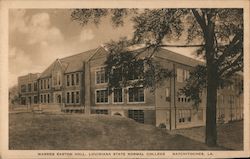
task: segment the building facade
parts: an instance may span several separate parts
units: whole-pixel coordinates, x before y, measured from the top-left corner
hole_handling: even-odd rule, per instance
[[[178,93],[180,89],[184,87],[186,79],[189,77],[189,72],[197,65],[203,63],[193,59],[170,51],[165,49],[161,49],[154,54],[152,58],[163,67],[174,71],[176,76],[164,81],[160,88],[156,88],[153,92],[148,89],[141,87],[129,87],[113,90],[110,95],[107,90],[108,82],[108,78],[105,72],[105,62],[108,52],[103,46],[99,48],[64,58],[55,60],[47,69],[40,74],[30,74],[26,76],[19,77],[18,83],[19,87],[19,91],[23,99],[20,104],[37,104],[40,106],[46,106],[46,108],[57,106],[60,111],[67,112],[79,112],[87,114],[96,114],[119,115],[133,119],[137,122],[159,126],[160,125],[165,125],[167,129],[175,129],[203,125],[205,124],[206,115],[205,111],[206,101],[206,92],[202,92],[202,101],[197,110],[193,106],[193,102],[188,98]],[[217,116],[218,122],[227,122],[233,120],[238,120],[243,119],[243,95],[242,91],[243,83],[243,76],[239,74],[234,77],[234,82],[229,86],[218,91]],[[35,88],[30,93],[30,83]],[[146,51],[139,56],[147,56],[148,52]],[[30,100],[30,96],[34,97]]]

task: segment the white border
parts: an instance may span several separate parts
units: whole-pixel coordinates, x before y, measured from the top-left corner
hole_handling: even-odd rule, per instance
[[[249,97],[250,88],[249,84],[250,80],[249,71],[250,66],[249,63],[249,52],[250,48],[249,37],[249,0],[183,0],[168,0],[167,2],[164,0],[156,0],[152,1],[148,0],[122,0],[118,1],[112,0],[101,0],[69,1],[64,0],[50,1],[45,0],[43,1],[34,1],[30,0],[20,1],[9,1],[3,0],[1,3],[0,17],[1,22],[0,37],[1,38],[0,65],[1,70],[0,73],[0,105],[1,129],[0,133],[1,137],[1,154],[4,159],[9,158],[22,158],[24,159],[39,158],[38,152],[69,152],[74,153],[75,151],[55,151],[51,150],[31,151],[8,151],[8,108],[5,103],[8,103],[8,53],[8,9],[13,8],[85,8],[92,8],[96,7],[109,8],[113,7],[120,8],[129,8],[133,7],[144,8],[172,7],[181,8],[209,8],[213,7],[218,8],[244,8],[244,49],[244,151],[150,151],[150,153],[165,153],[165,155],[152,155],[148,154],[142,158],[154,158],[156,157],[163,158],[167,157],[176,158],[219,158],[223,157],[227,158],[231,157],[244,157],[249,156],[249,118],[250,114],[249,109],[250,101],[249,103],[250,95]],[[108,156],[92,156],[96,158],[111,158]],[[141,158],[137,156],[132,156],[126,155],[126,158]],[[123,152],[127,155],[128,151],[111,151],[113,152]],[[132,152],[148,153],[144,151],[129,151]],[[89,158],[89,156],[86,157],[82,156],[74,157],[77,158]],[[95,152],[111,152],[109,151],[94,151]],[[123,156],[117,157],[113,158],[124,158]],[[62,158],[58,156],[53,158]],[[92,151],[84,151],[85,152],[94,152]],[[51,158],[50,156],[45,158]],[[82,151],[76,151],[79,152],[84,152]]]

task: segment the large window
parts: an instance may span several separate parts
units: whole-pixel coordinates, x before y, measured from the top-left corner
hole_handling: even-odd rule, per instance
[[[31,89],[31,84],[28,84],[28,92],[32,92],[31,91],[32,87]]]
[[[178,110],[179,123],[190,122],[191,122],[191,110],[180,109],[182,110]]]
[[[46,89],[46,83],[47,81],[45,80],[47,79],[43,80],[44,84],[44,87],[42,88]]]
[[[76,91],[76,103],[79,103],[80,101],[80,95],[79,91]]]
[[[75,85],[75,83],[74,74],[71,74],[71,85]]]
[[[129,102],[144,102],[144,88],[142,87],[132,87],[134,88],[129,88],[128,90]]]
[[[104,89],[105,90],[96,90],[96,103],[108,103],[108,90]]]
[[[108,82],[108,78],[106,73],[105,68],[101,68],[97,70],[96,73],[96,84],[107,83]]]
[[[67,92],[67,103],[70,103],[70,94],[71,93]]]
[[[43,95],[40,95],[40,103],[43,103]]]
[[[54,87],[55,86],[59,85],[60,87],[61,83],[61,74],[58,70],[58,72],[54,72],[54,74],[52,78],[53,82]]]
[[[36,96],[34,96],[34,103],[37,104],[38,102],[38,97]]]
[[[21,105],[26,105],[26,97],[21,97]]]
[[[123,101],[123,91],[120,87],[119,89],[114,89],[113,94],[113,102],[116,103],[122,103]]]
[[[98,114],[103,114],[107,115],[108,114],[108,110],[104,109],[99,109],[101,110],[95,110],[95,113]]]
[[[49,90],[50,86],[50,81],[51,80],[47,79],[47,87]]]
[[[40,87],[42,91],[43,88],[43,80],[40,80]]]
[[[76,85],[79,85],[79,73],[76,73]]]
[[[50,102],[50,94],[47,94],[47,100],[49,104]]]
[[[46,103],[46,94],[44,94],[44,103]]]
[[[26,85],[21,85],[21,92],[26,92]]]
[[[67,75],[66,78],[66,82],[68,87],[70,84],[70,75]]]
[[[35,82],[34,85],[34,91],[37,91],[37,82]]]
[[[76,92],[71,92],[71,103],[74,103],[75,93]]]
[[[183,82],[187,80],[190,76],[190,72],[187,70],[182,69],[178,68],[177,69],[177,81],[179,82]]]
[[[135,121],[140,123],[144,123],[144,114],[143,110],[128,110],[128,117],[135,120]]]

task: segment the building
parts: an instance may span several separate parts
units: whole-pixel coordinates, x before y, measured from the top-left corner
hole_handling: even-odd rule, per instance
[[[39,103],[38,94],[38,79],[40,75],[39,73],[34,74],[30,73],[27,75],[18,77],[18,88],[20,96],[20,104],[23,105],[28,105],[35,104]]]
[[[26,76],[19,77],[18,83],[22,99],[20,104],[38,104],[47,108],[57,106],[60,111],[67,112],[79,112],[87,114],[96,114],[119,115],[131,118],[139,122],[158,126],[165,125],[167,129],[175,129],[203,125],[205,124],[206,115],[205,111],[206,101],[206,92],[202,92],[202,100],[198,110],[194,109],[192,101],[187,97],[178,95],[178,90],[185,85],[185,81],[189,76],[189,72],[198,64],[202,64],[202,62],[196,60],[173,52],[165,49],[161,49],[154,54],[153,59],[163,67],[173,70],[177,76],[165,81],[160,88],[158,88],[153,92],[148,89],[141,87],[134,88],[130,87],[114,90],[111,95],[106,91],[108,79],[105,72],[105,67],[104,63],[109,52],[103,46],[99,48],[71,56],[55,60],[45,71],[38,75],[30,74]],[[227,122],[231,120],[238,120],[243,118],[243,96],[241,92],[243,76],[237,74],[234,78],[234,83],[228,87],[218,91],[218,105],[217,114],[218,122]],[[147,56],[148,52],[146,51],[139,56]],[[32,92],[30,92],[30,87],[33,87]]]

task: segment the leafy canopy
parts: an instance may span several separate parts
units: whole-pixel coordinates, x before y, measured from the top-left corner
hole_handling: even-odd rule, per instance
[[[197,66],[191,74],[186,86],[181,91],[195,101],[196,106],[200,101],[200,92],[206,87],[207,79],[207,66],[211,66],[217,71],[214,75],[218,86],[223,83],[236,72],[243,71],[243,9],[235,9],[231,8],[225,9],[220,8],[200,9],[196,8],[190,9],[165,8],[163,9],[74,9],[71,15],[73,20],[79,22],[83,26],[90,23],[100,24],[101,18],[109,16],[114,27],[123,26],[125,18],[129,18],[133,24],[134,28],[132,39],[122,38],[117,42],[112,41],[107,44],[110,54],[106,61],[108,76],[112,78],[109,81],[109,87],[122,87],[128,85],[142,85],[145,87],[155,88],[160,85],[163,80],[174,76],[172,70],[165,69],[152,60],[153,55],[158,49],[166,47],[193,47],[197,48],[197,55],[205,59],[206,63],[202,66]],[[129,79],[131,74],[138,74],[140,80],[134,83]],[[144,71],[135,69],[139,63],[143,63],[147,69]],[[134,50],[129,48],[135,45],[142,45],[143,48]],[[145,51],[150,52],[144,59],[139,56]],[[115,78],[117,73],[113,68],[120,68],[119,74],[119,78]],[[181,41],[183,44],[175,45]]]

